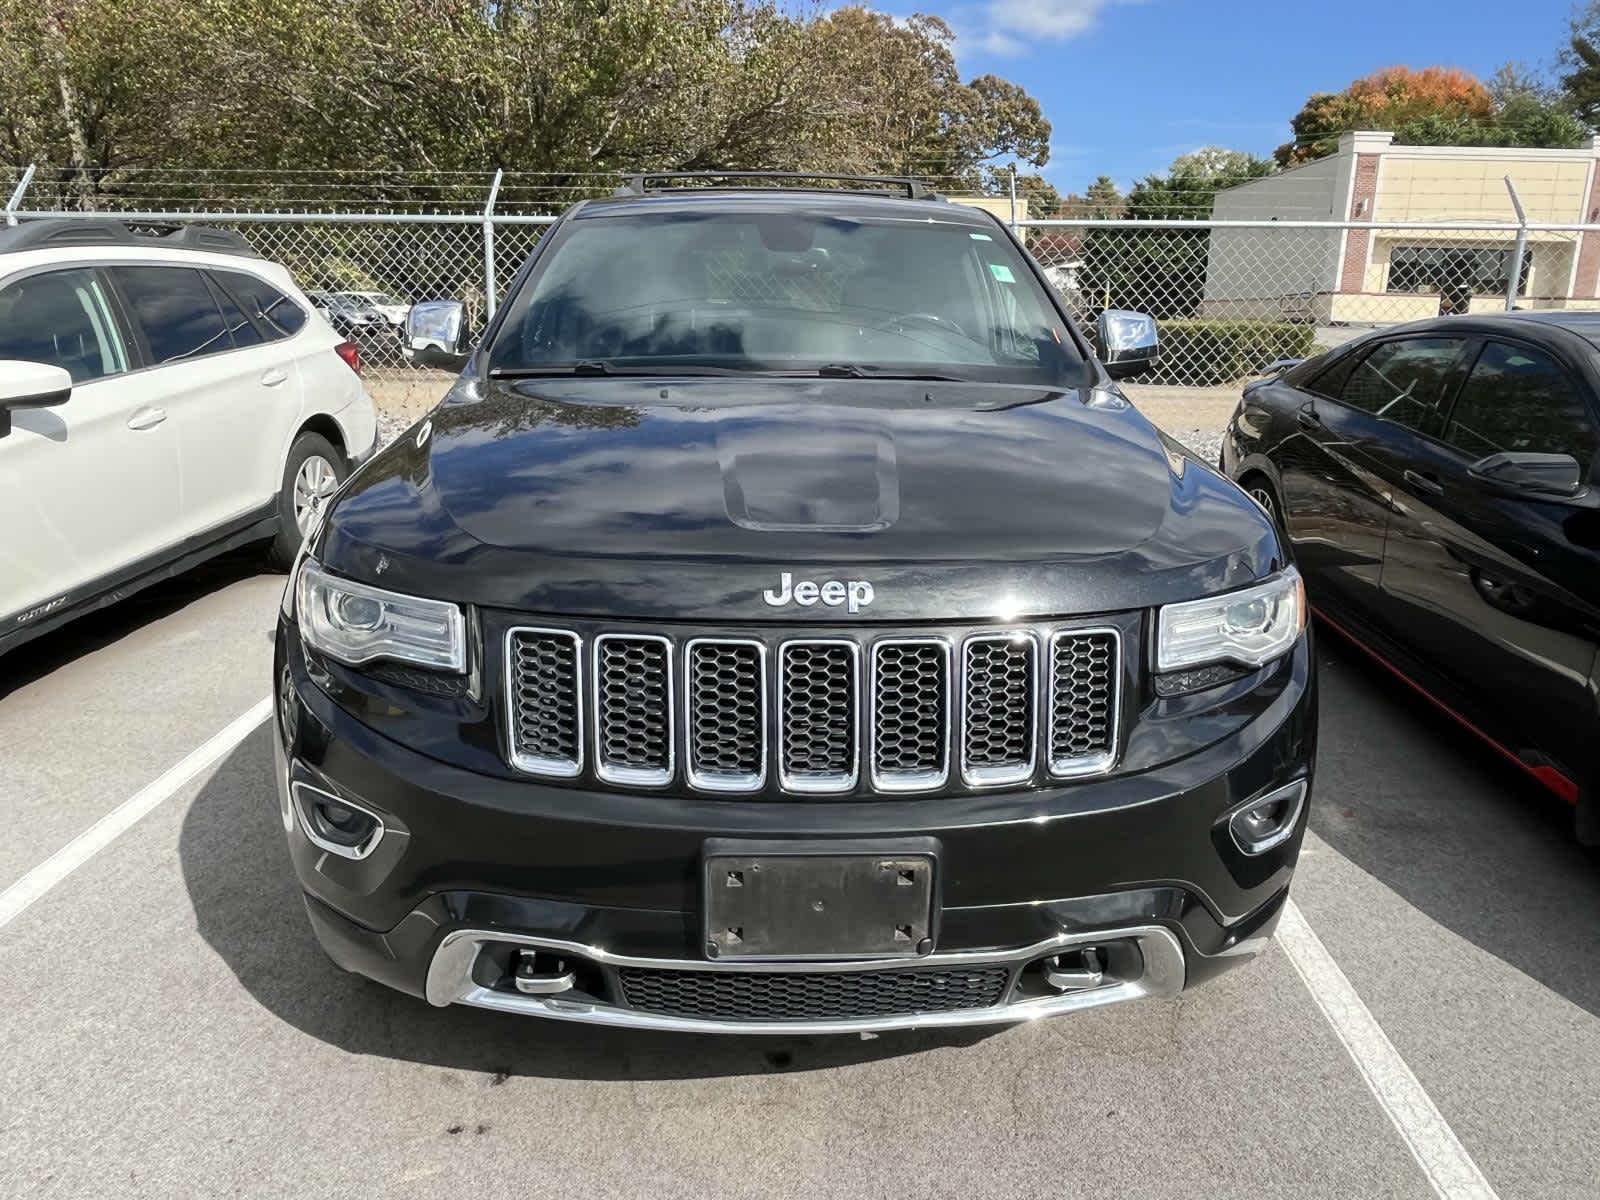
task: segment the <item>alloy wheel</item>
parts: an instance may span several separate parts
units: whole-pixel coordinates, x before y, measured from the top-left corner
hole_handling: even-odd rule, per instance
[[[313,454],[303,461],[295,478],[293,492],[294,518],[302,537],[308,535],[320,514],[322,507],[338,486],[338,480],[332,464],[320,455]]]

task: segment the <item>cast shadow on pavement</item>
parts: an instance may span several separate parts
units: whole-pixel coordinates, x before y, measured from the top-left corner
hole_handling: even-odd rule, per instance
[[[1318,630],[1320,702],[1319,760],[1310,827],[1330,846],[1436,922],[1595,1015],[1600,1015],[1600,852],[1575,841],[1573,811],[1335,635]]]
[[[284,1021],[314,1037],[348,1051],[503,1076],[526,1075],[575,1079],[620,1080],[707,1078],[826,1068],[907,1055],[938,1047],[972,1045],[998,1030],[934,1030],[885,1034],[868,1041],[857,1037],[717,1037],[618,1030],[455,1007],[442,1009],[340,970],[322,953],[311,932],[285,845],[272,778],[271,727],[264,725],[221,762],[190,805],[180,835],[180,860],[199,933],[258,1002]]]
[[[0,699],[86,655],[111,644],[205,596],[243,580],[268,572],[263,545],[248,545],[201,564],[170,579],[159,581],[107,606],[76,619],[0,657]]]

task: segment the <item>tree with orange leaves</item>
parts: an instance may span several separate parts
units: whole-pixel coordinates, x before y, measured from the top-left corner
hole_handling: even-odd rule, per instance
[[[1528,114],[1524,97],[1515,108],[1500,104],[1491,90],[1470,73],[1454,67],[1388,67],[1353,82],[1343,92],[1314,94],[1290,122],[1296,138],[1276,150],[1277,161],[1285,167],[1333,153],[1340,133],[1356,130],[1389,130],[1401,144],[1503,145],[1573,146],[1583,137],[1582,127],[1569,119],[1544,119],[1552,114]]]

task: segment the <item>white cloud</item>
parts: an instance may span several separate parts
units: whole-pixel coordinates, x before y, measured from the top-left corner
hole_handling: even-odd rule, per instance
[[[1137,0],[988,0],[983,10],[987,29],[983,39],[984,48],[994,53],[1024,53],[1038,40],[1067,40],[1089,31],[1095,24],[1102,10],[1115,3],[1137,2]]]
[[[1031,47],[1027,42],[995,29],[990,29],[979,38],[979,47],[986,53],[1004,57],[1016,57],[1026,54]]]

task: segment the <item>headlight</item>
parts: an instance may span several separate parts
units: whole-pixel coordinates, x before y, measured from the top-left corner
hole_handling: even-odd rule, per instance
[[[1199,600],[1167,605],[1159,610],[1157,657],[1157,671],[1165,672],[1224,660],[1249,667],[1258,667],[1288,651],[1305,628],[1307,611],[1303,583],[1297,571],[1291,567],[1261,584],[1249,588]]]
[[[302,564],[296,582],[296,609],[303,639],[312,647],[346,664],[359,665],[382,657],[460,673],[466,671],[465,623],[461,607],[451,603],[402,595],[334,576],[308,557]]]

